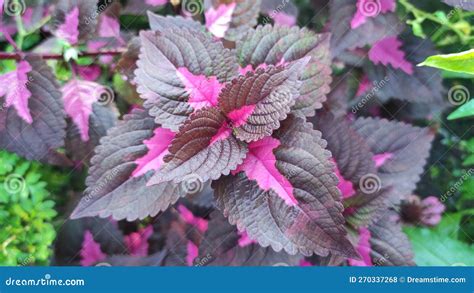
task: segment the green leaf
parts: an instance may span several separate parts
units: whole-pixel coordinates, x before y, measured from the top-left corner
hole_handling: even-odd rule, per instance
[[[474,99],[463,105],[450,114],[447,119],[450,120],[452,120],[466,117],[473,116],[474,114]]]
[[[465,73],[474,74],[474,49],[470,49],[472,50],[454,54],[442,55],[437,55],[428,57],[424,62],[417,66],[428,66],[451,71]]]
[[[415,255],[415,261],[417,265],[422,266],[474,266],[474,258],[471,257],[474,255],[474,246],[467,244],[456,239],[459,224],[458,215],[448,215],[443,216],[445,217],[438,227],[432,228],[406,227],[404,230],[412,244]]]

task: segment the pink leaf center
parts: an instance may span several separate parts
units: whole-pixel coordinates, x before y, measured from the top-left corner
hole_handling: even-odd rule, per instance
[[[211,6],[205,13],[205,25],[209,32],[211,32],[215,37],[220,38],[224,38],[225,34],[229,27],[232,17],[233,12],[236,6],[235,2],[225,5],[227,4],[220,4],[216,9]]]
[[[177,74],[179,78],[183,82],[185,89],[189,95],[188,103],[196,110],[206,107],[212,107],[217,105],[218,101],[218,97],[223,86],[217,79],[215,76],[207,77],[204,75],[195,75],[191,73],[188,69],[184,67],[177,68]]]
[[[80,252],[81,260],[80,262],[82,266],[89,266],[93,265],[98,262],[102,261],[107,257],[102,251],[99,244],[94,240],[93,235],[89,230],[86,230],[84,234],[84,238],[82,243],[82,247]]]
[[[192,241],[188,241],[187,246],[187,251],[186,262],[188,266],[193,266],[194,259],[197,257],[198,257],[198,248]]]
[[[245,124],[247,121],[248,117],[252,114],[254,110],[256,105],[246,105],[238,109],[234,110],[227,114],[227,117],[232,121],[233,125],[233,127],[238,127]]]
[[[282,175],[276,167],[276,158],[273,152],[280,144],[279,140],[271,137],[266,137],[262,139],[248,144],[249,151],[247,156],[241,165],[240,165],[231,173],[234,175],[242,171],[244,172],[250,180],[256,180],[259,187],[266,191],[271,189],[276,192],[278,196],[284,200],[286,204],[292,206],[297,205],[297,201],[293,194],[293,187],[286,177]]]
[[[405,53],[399,48],[402,46],[402,42],[395,37],[388,37],[379,41],[373,45],[369,52],[369,59],[376,64],[381,63],[386,66],[389,64],[395,68],[399,68],[411,76],[413,73],[413,66],[410,62],[405,59]]]
[[[194,216],[194,214],[188,209],[183,205],[179,204],[177,208],[181,216],[186,223],[195,227],[201,232],[203,232],[207,231],[208,225],[208,221],[202,218]]]
[[[137,256],[141,256],[143,257],[148,255],[148,249],[149,247],[148,240],[153,233],[153,227],[150,225],[145,228],[141,229],[137,232],[132,232],[131,234],[124,236],[124,241],[128,251],[132,255]]]
[[[381,153],[383,154],[378,154],[373,156],[373,158],[372,158],[375,163],[375,166],[378,167],[382,166],[383,165],[394,156],[393,155],[392,153]]]
[[[222,126],[221,126],[216,134],[211,138],[210,145],[213,145],[215,142],[226,139],[227,138],[231,135],[232,131],[227,122],[224,122]]]
[[[279,12],[272,16],[273,19],[275,24],[277,24],[285,26],[294,26],[296,23],[296,17],[292,15],[287,14],[283,12]]]
[[[28,73],[33,69],[27,61],[20,61],[17,66],[17,69],[11,72],[9,72],[0,76],[0,97],[5,95],[5,107],[9,107],[13,105],[19,117],[29,124],[31,124],[33,120],[28,106],[28,101],[31,96],[31,92],[27,89],[28,77]]]
[[[370,240],[371,236],[371,235],[370,231],[366,228],[363,227],[359,229],[359,239],[357,247],[357,250],[360,255],[362,259],[363,260],[348,259],[349,264],[352,266],[373,266],[372,261],[370,255],[371,248],[369,240]]]
[[[356,12],[353,17],[351,21],[351,28],[354,29],[360,26],[366,22],[368,17],[376,17],[381,13],[394,12],[396,7],[396,0],[358,0],[356,4],[357,8]]]
[[[89,140],[89,119],[92,112],[92,105],[99,100],[100,96],[107,91],[105,87],[97,83],[89,81],[73,80],[64,85],[62,89],[64,105],[66,113],[71,117],[74,123],[78,128],[80,132],[81,138],[84,142]]]
[[[78,42],[79,34],[79,9],[76,5],[71,11],[66,14],[64,23],[58,26],[56,33],[57,37],[65,40],[72,45],[76,44]]]
[[[144,140],[144,144],[148,147],[148,151],[146,155],[136,160],[137,167],[135,169],[132,173],[132,177],[137,177],[143,175],[151,170],[158,170],[162,165],[164,156],[168,153],[168,149],[175,135],[172,131],[164,128],[157,128],[154,130],[154,134],[149,140]]]

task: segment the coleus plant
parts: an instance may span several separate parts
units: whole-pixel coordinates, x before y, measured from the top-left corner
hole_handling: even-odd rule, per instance
[[[36,56],[30,55],[19,61],[16,70],[1,77],[5,81],[17,83],[20,90],[0,93],[5,96],[7,111],[0,111],[0,147],[14,151],[28,158],[59,164],[65,160],[88,161],[92,151],[102,137],[94,152],[83,198],[72,214],[72,218],[96,216],[131,221],[170,214],[172,219],[159,233],[165,235],[166,243],[156,249],[146,245],[157,234],[146,227],[125,237],[119,236],[115,221],[104,220],[120,241],[119,246],[110,249],[97,238],[92,223],[80,231],[74,255],[80,257],[79,264],[90,265],[113,258],[118,264],[192,265],[201,264],[253,265],[296,264],[413,265],[410,247],[394,211],[414,190],[428,155],[433,135],[431,131],[404,123],[372,118],[349,119],[343,106],[333,118],[332,100],[327,101],[331,80],[331,54],[351,64],[352,56],[363,57],[367,81],[389,75],[391,82],[379,94],[380,100],[397,97],[418,103],[412,92],[400,95],[404,87],[396,84],[415,75],[422,85],[429,72],[415,67],[416,40],[411,44],[398,27],[386,35],[388,19],[397,23],[393,1],[383,1],[384,9],[373,15],[359,13],[364,1],[331,1],[332,33],[316,34],[308,29],[288,26],[293,20],[283,21],[284,25],[261,25],[255,28],[260,1],[205,1],[204,25],[197,21],[200,15],[164,16],[148,13],[151,30],[142,32],[130,42],[116,68],[135,86],[143,102],[143,108],[138,106],[116,123],[116,110],[112,103],[101,102],[105,87],[82,74],[60,87],[46,64]],[[95,1],[67,1],[55,8],[58,21],[53,30],[55,36],[72,45],[88,42],[88,47],[104,48],[124,43],[117,20],[106,12],[97,20],[81,23],[95,7]],[[205,198],[206,205],[211,201],[220,210],[205,219],[198,219],[178,205],[182,220],[177,220],[170,206],[185,197],[195,201],[188,185],[195,181],[212,187],[213,199]],[[357,38],[357,31],[372,25],[375,31],[368,40]],[[87,34],[95,29],[100,38],[92,45]],[[28,128],[32,124],[32,132],[16,138],[17,129]],[[340,24],[353,25],[353,30],[341,31]],[[219,246],[220,237],[230,236],[225,246]],[[435,86],[423,88],[427,97],[430,89],[440,93]],[[24,145],[39,145],[34,150],[22,149]],[[65,146],[68,159],[57,149]],[[366,86],[357,91],[362,95],[371,87]],[[187,232],[190,226],[195,228],[189,237]],[[167,1],[156,1],[157,6]]]

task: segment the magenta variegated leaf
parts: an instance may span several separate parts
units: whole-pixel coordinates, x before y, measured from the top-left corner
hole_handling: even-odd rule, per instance
[[[168,151],[168,146],[175,135],[169,130],[156,126],[152,118],[143,110],[136,109],[128,115],[101,140],[101,144],[95,149],[95,155],[92,159],[88,177],[86,181],[87,188],[83,197],[71,216],[73,218],[77,218],[90,216],[111,217],[115,219],[126,219],[130,221],[156,215],[159,212],[167,208],[186,193],[178,185],[167,182],[152,186],[147,186],[147,181],[163,163],[163,157]]]
[[[359,25],[356,29],[351,29],[351,23],[357,11],[357,0],[333,0],[329,2],[330,7],[331,31],[331,53],[336,58],[343,58],[346,50],[352,50],[357,48],[361,48],[367,45],[371,45],[384,38],[398,35],[404,29],[404,23],[400,21],[395,13],[388,13],[382,14],[378,9],[379,13],[376,13],[371,17],[366,18],[364,23]],[[380,0],[362,0],[370,4],[370,6],[375,8],[380,7]]]
[[[190,18],[185,18],[181,16],[164,16],[156,14],[150,11],[147,11],[148,20],[150,25],[151,30],[156,31],[163,31],[170,28],[185,28],[191,30],[197,30],[204,31],[205,27],[200,23]]]
[[[386,66],[389,64],[394,68],[403,70],[406,74],[413,75],[413,64],[406,60],[404,52],[400,48],[403,44],[395,37],[388,37],[375,43],[370,50],[368,54],[370,60],[376,64],[382,64]]]
[[[185,29],[168,29],[162,32],[141,32],[141,53],[137,64],[138,68],[135,72],[138,92],[145,101],[144,106],[150,110],[150,114],[155,117],[155,121],[165,127],[176,131],[191,113],[204,107],[217,106],[217,97],[224,83],[228,81],[237,74],[237,66],[234,55],[219,42],[202,32]]]
[[[369,17],[376,17],[380,14],[384,14],[388,12],[395,12],[396,4],[396,0],[357,0],[356,6],[357,8],[356,12],[353,17],[351,21],[351,28],[355,29],[365,23]]]
[[[248,32],[257,25],[257,20],[260,10],[261,0],[255,0],[241,1],[235,0],[231,1],[213,0],[205,0],[205,5],[206,9],[205,13],[206,27],[208,31],[218,38],[224,38],[230,41],[236,41],[240,39]]]
[[[416,127],[400,122],[374,118],[359,118],[354,122],[353,127],[365,140],[369,145],[372,152],[375,156],[374,161],[378,164],[377,174],[380,178],[381,185],[384,187],[392,186],[393,201],[398,201],[404,197],[411,194],[414,190],[422,172],[430,151],[432,141],[434,136],[430,129]]]
[[[221,93],[219,99],[219,108],[226,116],[230,122],[233,134],[240,140],[248,142],[256,141],[272,134],[274,130],[279,128],[280,122],[286,118],[299,95],[299,88],[301,83],[298,79],[304,67],[308,61],[308,57],[285,66],[270,66],[264,69],[262,68],[258,69],[254,72],[249,72],[235,79],[224,88]]]
[[[337,179],[333,172],[333,165],[330,161],[330,152],[325,149],[326,143],[321,137],[320,132],[313,130],[310,124],[305,123],[303,119],[290,116],[273,136],[265,138],[249,145],[249,154],[244,162],[238,169],[239,173],[224,177],[214,183],[217,204],[231,224],[236,224],[240,231],[246,231],[249,237],[264,247],[270,246],[276,251],[284,250],[290,254],[300,253],[308,256],[314,253],[325,256],[331,252],[348,257],[356,255],[354,249],[345,236],[343,209],[337,184]]]
[[[126,248],[122,232],[117,228],[117,223],[106,219],[95,218],[87,218],[76,220],[67,220],[58,231],[54,247],[54,255],[51,265],[62,266],[85,265],[93,265],[105,261],[107,255],[122,254],[126,252]]]
[[[179,182],[184,181],[191,176],[195,176],[202,182],[218,179],[222,175],[227,175],[239,165],[245,157],[247,153],[247,146],[232,135],[232,130],[228,125],[226,118],[217,108],[209,108],[200,110],[190,116],[190,117],[180,128],[169,149],[169,154],[164,157],[165,164],[153,177],[147,185],[151,185],[172,180]]]
[[[430,40],[423,40],[414,36],[409,32],[400,35],[397,39],[402,43],[400,50],[397,54],[401,57],[404,54],[406,60],[397,58],[395,62],[403,69],[395,69],[391,61],[387,66],[381,65],[375,65],[369,61],[365,62],[364,68],[367,75],[372,82],[378,82],[384,79],[388,80],[384,86],[380,87],[376,93],[377,97],[384,102],[392,98],[411,102],[415,102],[424,104],[428,107],[434,104],[442,105],[445,100],[443,93],[442,78],[440,72],[433,68],[412,66],[413,71],[410,75],[410,65],[418,64],[422,62],[429,56],[438,54]],[[398,46],[400,44],[396,40],[394,45]],[[389,49],[394,51],[394,48]]]
[[[0,104],[7,106],[0,113],[0,148],[16,153],[30,160],[36,160],[47,163],[61,165],[71,163],[61,154],[56,150],[64,145],[66,122],[59,86],[51,70],[45,62],[36,56],[30,56],[20,63],[17,71],[9,77],[10,86],[16,86],[0,92],[7,95],[4,98],[0,97]]]
[[[235,226],[229,224],[226,218],[218,211],[214,211],[211,215],[211,219],[209,223],[209,230],[206,232],[199,248],[199,256],[195,261],[196,264],[202,266],[272,266],[276,265],[285,266],[296,266],[303,257],[299,255],[290,255],[282,251],[276,252],[270,247],[262,247],[255,243],[244,243],[240,240],[242,237]]]
[[[329,47],[329,34],[315,34],[309,30],[296,27],[289,28],[289,27],[267,25],[258,27],[250,32],[241,40],[237,42],[236,52],[240,67],[246,69],[254,70],[263,65],[281,65],[307,57],[311,57],[309,61],[300,77],[302,84],[300,88],[300,96],[293,107],[293,110],[300,111],[307,116],[314,116],[314,110],[322,107],[322,103],[326,101],[326,94],[330,91],[331,73]]]
[[[79,41],[89,39],[94,35],[98,21],[98,0],[65,0],[63,1],[57,1],[54,7],[54,11],[52,16],[56,35],[72,44],[76,44]]]

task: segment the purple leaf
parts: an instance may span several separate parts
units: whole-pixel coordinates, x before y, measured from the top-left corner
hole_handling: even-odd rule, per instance
[[[134,83],[135,74],[134,73],[137,68],[136,63],[139,57],[141,43],[139,37],[133,37],[130,41],[125,52],[121,56],[121,57],[117,63],[116,70],[122,74],[122,78],[126,80],[131,83]]]
[[[84,239],[82,244],[82,248],[80,252],[81,258],[81,262],[80,262],[82,266],[91,266],[95,264],[104,260],[106,256],[102,251],[99,244],[94,240],[92,233],[87,229],[84,234]]]
[[[377,90],[376,95],[383,103],[393,98],[405,101],[422,103],[426,108],[435,105],[443,105],[445,102],[444,90],[442,84],[442,78],[440,73],[437,69],[426,67],[414,67],[412,76],[400,69],[395,69],[391,66],[375,65],[371,62],[364,63],[364,70],[372,82],[379,82],[384,79],[388,81]],[[419,64],[429,56],[438,54],[430,40],[423,40],[414,36],[409,32],[399,35],[398,39],[402,41],[402,45],[401,49],[408,62],[412,64]]]
[[[351,28],[354,29],[360,26],[367,21],[367,17],[375,17],[379,15],[379,14],[383,14],[389,12],[395,12],[396,4],[396,0],[357,0],[357,10],[351,22]]]
[[[395,69],[399,68],[411,76],[413,73],[413,66],[410,62],[405,59],[405,54],[400,48],[403,44],[395,37],[389,37],[379,41],[373,45],[368,54],[370,60],[376,64],[382,63],[383,65],[387,66],[388,64],[392,65]]]
[[[206,232],[199,248],[199,258],[195,260],[195,264],[201,266],[266,266],[281,265],[292,266],[297,265],[302,256],[291,256],[284,252],[276,252],[269,247],[263,248],[258,245],[253,243],[243,246],[239,245],[239,234],[235,226],[230,225],[223,215],[220,212],[216,211],[211,214],[211,219],[209,223],[210,229]]]
[[[80,132],[81,139],[86,142],[89,140],[89,119],[91,115],[93,104],[98,103],[104,94],[110,95],[106,87],[97,83],[89,81],[83,81],[74,79],[66,83],[62,88],[63,98],[65,110],[67,114],[78,128]]]
[[[190,114],[197,110],[188,102],[201,99],[196,94],[202,92],[206,85],[212,85],[212,89],[206,89],[206,94],[210,94],[210,100],[215,96],[221,83],[228,81],[237,74],[237,67],[234,55],[218,41],[214,41],[205,33],[183,29],[168,29],[162,32],[141,32],[141,53],[137,64],[138,68],[135,72],[138,92],[145,101],[144,106],[150,110],[150,114],[155,117],[156,122],[167,128],[177,130]],[[190,90],[194,84],[190,81],[201,83],[201,87]],[[179,77],[183,75],[183,71],[187,73],[183,82]]]
[[[321,139],[321,134],[315,130],[301,118],[290,116],[272,138],[279,141],[280,145],[272,151],[276,159],[275,167],[278,171],[291,185],[293,196],[297,203],[289,204],[273,190],[280,188],[274,186],[266,191],[259,187],[259,183],[248,178],[245,172],[225,177],[215,182],[215,186],[217,204],[231,224],[237,224],[239,231],[246,231],[249,237],[255,240],[264,247],[270,246],[276,251],[284,250],[291,255],[298,253],[309,256],[314,253],[325,256],[331,252],[348,257],[356,256],[355,250],[345,236],[344,219],[342,215],[343,208],[337,186],[337,179],[333,173],[333,166],[330,161],[330,153],[324,149],[326,142]]]
[[[272,134],[273,130],[280,128],[280,121],[285,119],[295,101],[299,94],[298,90],[301,83],[298,78],[302,70],[308,61],[309,56],[285,67],[281,66],[275,67],[270,65],[265,69],[258,69],[254,72],[249,72],[244,76],[240,76],[227,85],[223,90],[219,98],[219,107],[224,114],[231,120],[234,135],[239,139],[248,142],[255,141]]]
[[[59,165],[63,165],[71,163],[64,156],[56,151],[60,147],[64,146],[64,142],[66,123],[59,87],[51,70],[46,63],[36,56],[30,56],[26,58],[23,69],[27,68],[28,63],[32,70],[27,73],[27,81],[26,86],[27,90],[31,95],[28,100],[28,113],[23,107],[20,113],[13,107],[8,107],[0,111],[0,147],[9,151],[14,152],[30,160],[37,160],[46,163]],[[19,116],[20,114],[26,118],[27,113],[31,114],[32,121],[29,123]],[[18,100],[9,100],[15,105],[25,105]],[[6,104],[0,97],[0,104]]]
[[[243,39],[237,42],[236,49],[236,53],[238,57],[239,63],[242,68],[257,68],[261,66],[286,64],[307,57],[311,57],[308,63],[305,67],[299,79],[302,83],[300,90],[300,96],[293,107],[293,110],[300,111],[307,116],[314,116],[314,110],[322,107],[322,103],[326,100],[326,94],[330,91],[331,75],[329,44],[329,34],[316,34],[306,29],[300,29],[296,27],[291,28],[279,26],[266,25],[257,27],[257,29],[248,33]]]
[[[74,45],[78,42],[79,34],[79,9],[76,5],[71,11],[67,12],[64,22],[60,25],[58,27],[55,33],[57,37],[65,40],[72,45]]]
[[[148,185],[159,184],[157,183],[173,180],[180,182],[186,181],[191,176],[196,177],[202,182],[212,179],[218,179],[222,174],[226,175],[240,164],[245,157],[247,152],[247,148],[245,144],[239,141],[231,135],[230,130],[226,126],[226,121],[224,116],[217,108],[200,109],[190,117],[180,128],[169,149],[169,154],[163,159],[166,163],[154,176],[148,183]]]
[[[147,11],[147,14],[151,30],[156,31],[163,31],[170,28],[185,28],[191,30],[204,31],[205,27],[200,23],[190,18],[185,18],[181,16],[164,16],[154,13],[150,11]]]
[[[70,218],[77,218],[89,216],[112,217],[116,219],[126,219],[130,221],[155,215],[177,201],[185,192],[176,185],[168,182],[149,187],[146,183],[155,171],[151,169],[141,176],[132,176],[136,169],[148,168],[148,164],[156,167],[154,159],[146,154],[154,153],[153,147],[156,146],[153,142],[159,141],[158,137],[153,139],[154,134],[160,133],[152,118],[144,110],[134,109],[131,114],[125,116],[124,121],[120,123],[109,131],[107,136],[101,140],[101,145],[96,148],[96,153],[91,162],[92,166],[89,170],[89,175],[86,181],[87,188],[83,197],[74,211]]]
[[[206,27],[208,31],[212,33],[215,37],[219,38],[223,38],[226,32],[229,28],[232,17],[233,12],[237,4],[234,2],[227,4],[221,4],[215,9],[212,5],[205,13]]]
[[[5,96],[5,101],[4,106],[8,108],[8,107],[13,106],[15,109],[19,117],[20,117],[30,125],[33,121],[28,104],[29,99],[31,96],[31,92],[28,90],[27,85],[29,82],[27,74],[33,69],[28,62],[22,59],[17,65],[17,69],[13,71],[0,75],[0,81],[4,86],[0,88],[0,97]]]
[[[391,154],[390,159],[386,160],[377,170],[382,186],[392,186],[393,200],[398,201],[405,196],[411,194],[414,190],[422,172],[430,151],[432,141],[434,137],[429,129],[416,127],[400,122],[371,118],[358,118],[353,125],[353,129],[362,136],[369,145],[372,152],[377,155],[384,154]]]
[[[225,4],[218,0],[205,0],[205,4],[206,10],[205,14],[206,20],[206,27],[214,36],[235,42],[240,39],[254,27],[257,25],[257,20],[260,10],[261,0],[235,1],[237,0],[229,1]]]
[[[346,55],[345,51],[363,47],[367,45],[371,45],[384,38],[391,36],[395,36],[402,32],[404,25],[399,19],[395,13],[380,14],[375,17],[370,17],[362,24],[355,29],[349,29],[353,18],[357,10],[357,0],[332,0],[329,4],[330,6],[331,34],[331,52],[334,57],[341,59]],[[376,0],[365,0],[365,2],[373,2]]]

